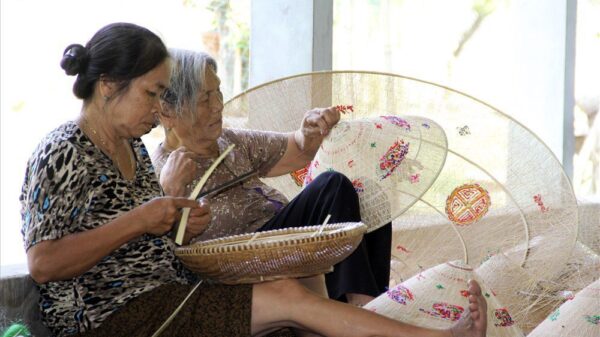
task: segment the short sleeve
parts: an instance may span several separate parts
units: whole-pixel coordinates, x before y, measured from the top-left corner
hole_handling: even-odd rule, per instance
[[[43,143],[36,150],[28,163],[25,180],[23,185],[20,199],[21,203],[22,231],[26,250],[38,243],[45,240],[53,240],[78,231],[78,219],[82,216],[87,198],[85,191],[85,168],[74,145],[67,140]]]
[[[243,144],[253,169],[259,169],[259,175],[264,177],[279,161],[283,156],[287,148],[288,138],[287,134],[275,132],[251,131],[246,131],[236,130],[236,134],[239,143]]]

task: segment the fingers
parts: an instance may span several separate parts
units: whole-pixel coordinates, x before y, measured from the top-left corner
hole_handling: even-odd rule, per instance
[[[469,280],[468,283],[468,290],[471,295],[477,296],[481,295],[481,289],[478,283],[474,280]]]
[[[178,209],[187,208],[191,208],[193,212],[193,210],[200,207],[200,204],[195,200],[191,200],[187,198],[179,197],[175,197],[177,198],[171,198],[174,206]]]
[[[179,161],[184,160],[193,161],[197,160],[199,156],[194,152],[189,150],[184,146],[180,146],[180,147],[170,153],[169,157],[173,157],[174,159]]]
[[[208,227],[212,219],[212,215],[210,211],[210,206],[208,202],[203,198],[199,201],[199,206],[190,212],[190,217],[188,220],[187,232],[193,237],[194,237],[204,232]]]
[[[207,214],[210,214],[210,205],[207,203],[202,203],[202,200],[201,202],[197,204],[197,207],[191,210],[190,215],[191,216],[199,217]]]
[[[324,109],[322,113],[323,118],[325,119],[330,128],[336,125],[339,121],[341,116],[339,111],[334,107],[329,107],[331,108]]]
[[[332,127],[336,125],[340,118],[340,113],[333,107],[323,109],[315,109],[308,111],[305,119],[308,127],[318,129],[320,135],[327,135]]]

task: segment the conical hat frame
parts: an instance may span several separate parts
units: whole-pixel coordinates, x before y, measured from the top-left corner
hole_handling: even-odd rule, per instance
[[[490,109],[526,131],[543,146],[555,161],[559,162],[557,158],[547,145],[531,130],[515,119],[488,103],[468,94],[446,86],[412,77],[389,73],[381,72],[359,71],[347,71],[340,70],[336,71],[324,71],[304,73],[286,77],[267,82],[249,89],[227,101],[226,107],[242,97],[267,86],[297,78],[309,76],[332,76],[338,74],[378,75],[407,80],[429,85],[452,92],[478,103]],[[466,161],[480,170],[502,188],[511,201],[517,205],[515,199],[507,189],[492,174],[476,163],[449,148],[449,152]],[[525,244],[528,245],[530,238],[530,228],[522,209],[517,207],[524,226]],[[453,224],[453,229],[457,234],[462,244],[466,262],[468,263],[467,256],[467,249],[464,240]],[[560,166],[560,175],[567,183],[571,192],[573,190],[571,183],[564,171]],[[529,249],[524,249],[521,261],[521,266],[524,266],[528,257]],[[578,228],[575,228],[575,234],[568,243],[573,247],[576,241]],[[438,213],[444,217],[440,210],[421,199],[419,201],[423,202],[434,209]],[[578,225],[577,214],[575,209],[576,226]]]

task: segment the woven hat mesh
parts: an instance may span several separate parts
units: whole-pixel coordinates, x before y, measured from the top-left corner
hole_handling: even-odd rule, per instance
[[[514,119],[486,103],[450,88],[417,79],[391,74],[351,71],[330,71],[304,74],[277,80],[251,89],[235,97],[225,104],[224,119],[225,126],[283,132],[293,131],[299,127],[305,111],[312,108],[337,105],[352,106],[353,110],[342,115],[342,122],[361,121],[386,116],[429,119],[444,130],[447,147],[445,160],[437,177],[424,194],[419,196],[418,189],[398,191],[417,196],[412,206],[403,209],[401,214],[390,213],[389,221],[394,221],[394,259],[400,270],[393,271],[402,281],[423,269],[454,259],[462,259],[475,267],[493,255],[524,246],[515,262],[537,279],[548,278],[558,274],[569,258],[577,237],[577,206],[572,187],[559,162],[546,145],[533,133]],[[302,189],[289,174],[264,181],[281,191],[290,199]],[[389,199],[380,198],[360,207],[379,209],[384,208]],[[528,247],[534,238],[540,242],[536,247]],[[373,181],[379,178],[373,170]],[[393,174],[403,174],[401,168]]]
[[[375,122],[381,116],[395,116],[407,120],[422,136],[419,144],[435,144],[431,150],[446,146],[445,154],[433,151],[416,154],[409,151],[407,158],[418,160],[422,167],[408,165],[411,161],[403,161],[387,180],[414,176],[422,171],[437,172],[435,176],[422,174],[419,180],[387,190],[384,198],[361,199],[361,213],[367,216],[371,230],[387,220],[393,221],[392,270],[392,286],[430,268],[450,260],[463,260],[475,268],[496,256],[482,271],[484,279],[496,287],[521,328],[528,332],[565,299],[556,296],[558,291],[568,289],[578,290],[572,279],[577,276],[577,284],[585,283],[597,269],[596,259],[585,251],[574,251],[578,233],[578,212],[576,199],[570,182],[557,158],[536,135],[517,121],[489,104],[453,89],[433,83],[393,74],[347,71],[334,71],[304,74],[274,81],[252,89],[234,98],[225,105],[224,115],[229,126],[235,127],[286,132],[297,130],[306,110],[316,107],[333,106],[352,106],[352,110],[342,115],[341,126],[334,129],[329,137],[334,138],[349,125]],[[292,199],[301,189],[291,175],[264,180]],[[382,196],[377,169],[359,177],[372,183],[364,184],[364,195]],[[370,165],[373,159],[362,158],[365,149],[346,141],[334,143],[355,152],[354,164]],[[375,137],[390,130],[384,126],[369,134],[363,133],[360,144],[381,143]],[[342,172],[354,179],[343,159],[329,168]],[[316,176],[314,161],[306,172],[310,180]],[[396,131],[399,139],[408,135],[399,127]],[[437,141],[431,135],[443,133],[444,141]],[[327,157],[322,148],[317,155],[317,160]],[[431,126],[432,134],[424,133],[425,124]],[[498,263],[500,256],[507,258],[507,263]],[[583,268],[573,272],[577,264]],[[426,185],[426,192],[417,188]],[[443,157],[443,163],[434,159]]]
[[[600,336],[600,279],[589,285],[575,295],[573,299],[567,301],[552,313],[537,327],[527,337],[560,337],[558,336],[581,337]]]

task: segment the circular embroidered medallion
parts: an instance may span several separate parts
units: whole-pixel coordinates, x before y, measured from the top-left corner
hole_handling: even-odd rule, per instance
[[[465,184],[454,189],[452,193],[448,197],[446,201],[446,208],[445,210],[448,217],[453,223],[463,226],[472,224],[482,218],[487,212],[491,204],[489,193],[478,184]]]

